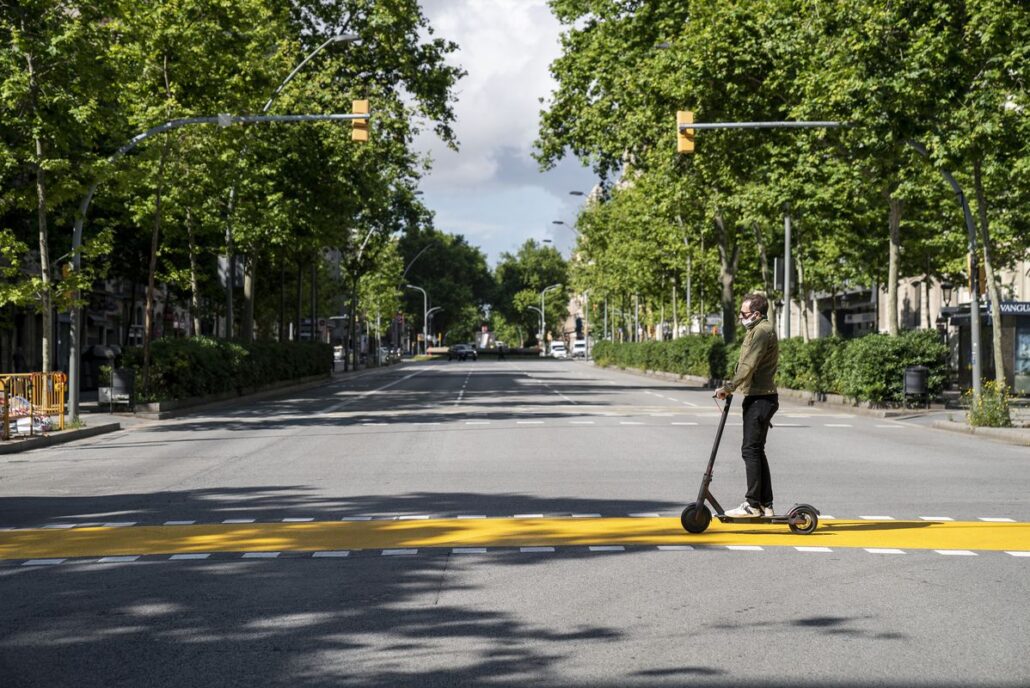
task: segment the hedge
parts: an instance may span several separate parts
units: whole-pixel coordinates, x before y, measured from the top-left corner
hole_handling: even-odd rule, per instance
[[[243,344],[203,337],[157,339],[151,343],[150,386],[144,397],[142,379],[143,348],[136,347],[125,351],[121,365],[136,369],[138,397],[141,401],[182,399],[231,392],[241,393],[246,389],[270,383],[330,373],[333,363],[333,351],[331,345],[318,343],[261,341]]]
[[[619,343],[607,341],[598,342],[592,348],[592,356],[597,364],[603,366],[615,365],[619,367],[668,372],[683,375],[692,375],[720,380],[726,367],[726,349],[721,340],[716,337],[694,335],[673,340],[636,343]]]
[[[848,397],[880,403],[903,401],[903,381],[905,367],[920,365],[929,367],[929,391],[932,397],[938,395],[942,389],[948,373],[947,361],[948,351],[935,330],[912,330],[893,337],[886,334],[872,334],[853,340],[833,351],[827,363],[833,373],[835,391]]]
[[[847,340],[832,337],[816,339],[805,342],[800,337],[780,341],[780,349],[777,384],[787,388],[817,392],[837,392],[838,388],[837,378],[833,367],[829,365],[831,356],[839,349],[847,345]]]
[[[939,394],[948,375],[947,361],[948,351],[934,330],[912,330],[894,337],[884,334],[872,334],[856,339],[822,338],[804,342],[800,337],[780,341],[780,354],[777,384],[781,387],[827,393],[837,393],[857,400],[883,403],[903,401],[904,369],[920,364],[929,368],[929,391],[932,397]],[[598,364],[702,376],[717,380],[732,377],[739,355],[739,344],[725,345],[716,337],[692,336],[665,342],[624,343],[600,342],[593,347],[593,355]]]

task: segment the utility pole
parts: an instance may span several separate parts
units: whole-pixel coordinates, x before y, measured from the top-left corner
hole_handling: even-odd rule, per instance
[[[783,311],[784,325],[784,339],[789,339],[791,335],[791,225],[791,217],[789,205],[785,205],[784,210],[785,246],[784,277],[784,307]]]

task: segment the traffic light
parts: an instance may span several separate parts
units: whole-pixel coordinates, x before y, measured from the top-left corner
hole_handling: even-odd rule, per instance
[[[677,153],[694,153],[694,144],[695,130],[692,128],[682,129],[682,125],[694,124],[693,111],[677,111],[677,115],[676,119],[677,125]]]
[[[978,292],[981,296],[985,294],[986,290],[986,274],[984,265],[978,262],[977,271],[978,281],[977,279]],[[973,289],[973,258],[972,254],[967,254],[967,261],[968,287],[971,292]]]
[[[352,122],[352,141],[357,142],[367,142],[369,139],[369,132],[368,119],[353,119]],[[369,114],[369,100],[354,100],[352,106],[352,114]]]

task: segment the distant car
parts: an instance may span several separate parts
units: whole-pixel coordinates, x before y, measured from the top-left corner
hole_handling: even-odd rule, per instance
[[[448,348],[448,360],[450,361],[456,359],[460,361],[464,361],[469,359],[473,360],[477,360],[478,356],[475,348],[467,344],[458,344]]]
[[[586,340],[577,340],[573,342],[572,349],[572,358],[586,358]]]
[[[560,342],[551,343],[550,352],[551,357],[558,359],[565,359],[569,356],[567,350],[564,344]]]

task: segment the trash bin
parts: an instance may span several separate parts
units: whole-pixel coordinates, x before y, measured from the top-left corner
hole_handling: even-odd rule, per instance
[[[910,397],[921,397],[928,409],[929,407],[929,391],[928,387],[929,367],[919,365],[907,367],[904,372],[904,379],[903,392],[906,403]]]
[[[124,403],[131,406],[133,402],[134,392],[135,370],[131,368],[116,368],[112,370],[112,382],[110,403]]]

